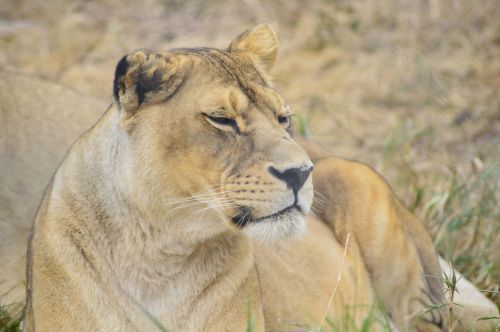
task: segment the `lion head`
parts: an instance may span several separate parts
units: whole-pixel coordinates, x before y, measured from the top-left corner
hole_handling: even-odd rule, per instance
[[[275,239],[299,233],[304,229],[303,215],[309,211],[313,196],[311,176],[312,163],[307,155],[291,137],[291,111],[284,99],[272,86],[268,73],[275,61],[278,43],[275,32],[269,25],[261,25],[239,36],[224,50],[211,48],[175,49],[167,52],[157,53],[147,50],[138,50],[124,57],[117,65],[114,84],[115,105],[119,112],[119,122],[130,144],[130,172],[135,180],[128,182],[143,210],[172,211],[198,213],[200,221],[206,213],[216,215],[225,227],[233,230],[238,229],[258,238]]]

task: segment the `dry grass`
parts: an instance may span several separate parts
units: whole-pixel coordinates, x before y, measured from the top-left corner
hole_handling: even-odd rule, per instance
[[[500,108],[500,5],[497,0],[351,0],[319,1],[297,0],[194,1],[162,0],[129,1],[126,6],[119,0],[74,2],[63,0],[41,2],[6,0],[0,8],[0,66],[13,67],[55,80],[87,93],[110,97],[114,64],[125,52],[141,47],[164,49],[177,46],[226,45],[235,33],[262,21],[271,22],[277,27],[282,44],[277,66],[274,71],[278,89],[286,96],[299,115],[300,132],[308,134],[335,154],[368,162],[384,174],[402,200],[426,223],[440,252],[493,300],[500,302]]]

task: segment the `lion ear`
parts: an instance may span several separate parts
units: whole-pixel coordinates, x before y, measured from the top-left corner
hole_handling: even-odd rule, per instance
[[[175,59],[167,54],[163,54],[155,53],[149,50],[137,50],[128,55],[124,56],[118,63],[115,72],[113,90],[115,105],[125,118],[134,115],[144,105],[148,105],[165,101],[172,97],[181,85],[183,80],[183,76],[180,66]]]
[[[269,72],[274,64],[277,55],[278,45],[278,41],[276,33],[272,27],[268,24],[260,24],[252,30],[247,30],[234,39],[231,43],[228,49],[230,52],[246,54],[258,65],[262,67],[265,71]]]

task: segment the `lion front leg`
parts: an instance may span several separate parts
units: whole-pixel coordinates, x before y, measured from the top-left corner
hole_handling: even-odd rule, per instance
[[[444,302],[440,268],[430,237],[421,223],[406,209],[400,203],[384,180],[372,168],[360,163],[332,157],[319,159],[315,164],[313,178],[316,195],[313,207],[318,214],[333,230],[340,242],[344,243],[348,234],[353,238],[359,248],[374,287],[383,305],[397,326],[404,330],[415,328],[419,331],[439,331],[445,329],[446,311],[441,307]]]

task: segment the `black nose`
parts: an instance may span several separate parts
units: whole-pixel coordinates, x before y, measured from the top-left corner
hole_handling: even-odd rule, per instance
[[[268,169],[271,174],[281,180],[285,182],[289,188],[296,192],[300,190],[307,179],[309,175],[312,171],[314,167],[298,168],[293,168],[287,169],[282,172],[271,166]]]

